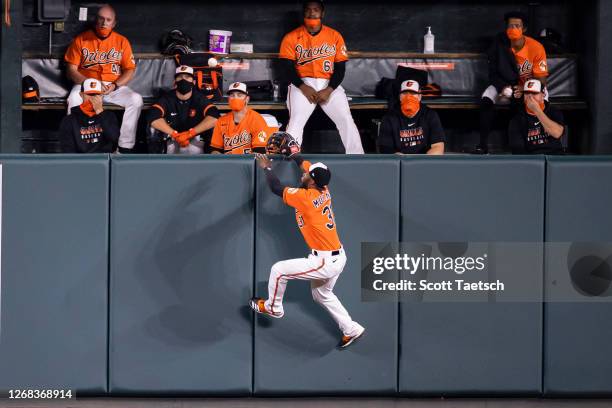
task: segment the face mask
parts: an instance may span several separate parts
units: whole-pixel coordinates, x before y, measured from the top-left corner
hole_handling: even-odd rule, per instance
[[[229,106],[232,111],[237,112],[241,111],[244,107],[245,107],[246,103],[245,99],[231,98],[229,100]]]
[[[109,36],[112,31],[112,29],[111,28],[101,27],[97,27],[96,25],[96,32],[100,37],[105,38]]]
[[[193,82],[190,82],[186,80],[183,79],[176,82],[176,89],[180,94],[184,95],[192,91],[194,85]]]
[[[506,31],[506,33],[509,39],[512,40],[516,40],[520,39],[523,35],[523,33],[521,29],[517,28],[508,28]]]
[[[535,116],[535,112],[532,112],[527,106],[527,105],[526,101],[524,101],[525,105],[525,108],[528,114],[533,115]],[[540,102],[539,105],[541,110],[544,110],[545,108],[545,104],[544,102]]]
[[[95,115],[95,111],[92,104],[90,100],[86,100],[88,101],[84,101],[80,106],[81,110],[88,116],[90,116],[90,117]]]
[[[309,29],[315,29],[319,27],[321,23],[321,19],[319,18],[315,19],[309,18],[304,18],[304,25]]]
[[[413,117],[417,113],[420,108],[420,102],[417,96],[408,94],[402,97],[401,102],[401,110],[403,114],[409,117]]]

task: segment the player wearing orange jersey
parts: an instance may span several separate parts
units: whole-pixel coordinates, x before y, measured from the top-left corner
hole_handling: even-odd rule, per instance
[[[286,34],[281,43],[279,55],[283,69],[290,80],[287,99],[287,105],[290,116],[287,130],[301,146],[304,126],[318,104],[336,125],[347,153],[362,154],[363,149],[359,132],[352,117],[344,89],[340,84],[344,78],[348,56],[344,40],[339,32],[321,23],[325,13],[323,1],[306,1],[304,5],[304,25]]]
[[[212,153],[217,154],[221,153],[228,154],[249,154],[255,152],[264,153],[266,144],[270,134],[268,125],[265,119],[258,113],[248,107],[249,98],[246,85],[243,83],[237,82],[230,85],[228,92],[228,99],[231,112],[218,119],[213,132],[211,143]]]
[[[343,334],[339,347],[344,349],[364,334],[365,328],[352,319],[333,291],[334,286],[346,263],[346,255],[338,236],[328,184],[331,176],[329,169],[321,162],[312,164],[297,155],[292,157],[302,170],[301,187],[297,188],[283,186],[272,171],[271,162],[265,155],[257,154],[257,163],[265,172],[267,181],[273,193],[282,198],[284,203],[294,208],[298,227],[311,251],[307,258],[301,258],[286,260],[275,263],[272,267],[268,285],[268,299],[258,298],[251,299],[250,306],[255,312],[276,318],[284,317],[283,298],[288,280],[293,279],[310,280],[313,299],[329,312],[338,325]]]
[[[82,103],[82,99],[80,95],[81,85],[87,78],[93,78],[101,81],[103,85],[103,101],[125,107],[119,140],[119,151],[125,152],[134,147],[138,120],[143,104],[142,97],[127,86],[135,72],[136,65],[129,41],[124,37],[114,31],[116,23],[116,15],[114,9],[109,5],[104,5],[98,10],[95,27],[80,34],[73,40],[66,52],[64,57],[67,67],[67,75],[74,85],[68,97],[68,111]]]
[[[488,54],[490,86],[482,93],[480,117],[480,143],[475,153],[488,153],[488,136],[495,118],[494,105],[499,104],[510,104],[513,110],[520,110],[522,105],[523,87],[526,81],[533,78],[546,85],[546,77],[549,75],[545,49],[539,42],[525,35],[527,28],[527,18],[522,12],[510,12],[505,15],[506,32],[498,34]],[[548,93],[545,88],[545,99],[548,100]]]

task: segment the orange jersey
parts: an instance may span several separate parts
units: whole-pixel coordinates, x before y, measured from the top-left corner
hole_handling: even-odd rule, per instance
[[[264,119],[260,114],[251,109],[247,109],[245,116],[238,125],[234,121],[234,112],[228,113],[217,120],[211,141],[211,147],[222,151],[226,154],[247,154],[252,153],[252,149],[257,148],[265,148],[269,135],[268,130],[269,128]]]
[[[323,78],[328,79],[332,76],[335,62],[340,62],[347,61],[348,57],[345,43],[343,37],[335,30],[327,26],[323,25],[321,31],[316,35],[311,35],[303,25],[298,28],[285,35],[282,41],[280,49],[279,57],[295,61],[296,69],[300,78],[308,77],[315,78]]]
[[[525,35],[525,43],[522,49],[517,52],[512,48],[511,48],[516,60],[520,76],[519,85],[523,86],[525,82],[535,76],[538,77],[548,76],[548,70],[545,48],[537,41]]]
[[[102,81],[113,82],[126,70],[135,69],[136,66],[131,46],[128,40],[123,36],[113,31],[107,38],[103,39],[99,38],[92,29],[78,35],[72,42],[66,52],[64,58],[66,62],[77,66],[80,73],[89,78],[94,78]]]
[[[288,205],[295,208],[296,217],[296,221],[307,245],[312,249],[323,251],[331,251],[341,249],[341,244],[338,235],[332,207],[330,191],[326,188],[321,191],[315,188],[296,188],[286,187],[283,192],[283,201]],[[310,166],[310,162],[304,161],[302,167],[306,169]]]

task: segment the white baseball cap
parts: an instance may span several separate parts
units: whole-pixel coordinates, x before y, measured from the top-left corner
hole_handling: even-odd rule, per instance
[[[182,66],[177,67],[175,71],[175,76],[179,75],[180,74],[187,74],[192,76],[193,78],[194,74],[194,71],[192,67],[184,65],[180,65]]]
[[[526,80],[523,91],[526,93],[541,93],[542,91],[542,82],[536,79],[531,79],[527,81]]]
[[[100,81],[96,79],[92,78],[87,78],[82,84],[82,92],[88,95],[93,95],[102,94],[102,85]]]
[[[420,88],[418,82],[413,80],[407,80],[401,83],[400,93],[403,92],[408,91],[418,93]]]
[[[248,95],[247,88],[246,84],[239,82],[234,82],[229,86],[228,93],[235,91],[241,92],[247,95]]]

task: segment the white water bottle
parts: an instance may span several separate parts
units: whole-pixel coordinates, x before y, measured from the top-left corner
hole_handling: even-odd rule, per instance
[[[434,52],[434,43],[435,37],[432,33],[431,31],[431,27],[427,27],[428,31],[427,32],[424,36],[424,53],[427,54],[433,54]]]

